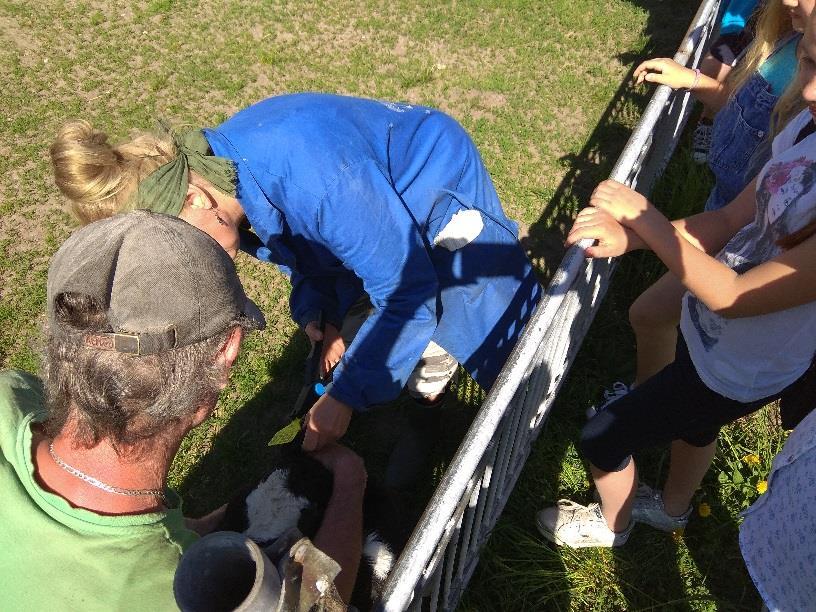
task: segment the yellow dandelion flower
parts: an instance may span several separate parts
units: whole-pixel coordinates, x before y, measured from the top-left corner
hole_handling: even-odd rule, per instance
[[[703,518],[711,516],[711,508],[709,504],[703,502],[698,505],[698,512],[699,516],[703,517]]]
[[[766,480],[762,480],[757,483],[756,487],[757,491],[761,494],[764,494],[767,490],[767,482]]]
[[[747,455],[742,458],[744,462],[749,465],[760,465],[760,457],[756,454],[747,454]]]

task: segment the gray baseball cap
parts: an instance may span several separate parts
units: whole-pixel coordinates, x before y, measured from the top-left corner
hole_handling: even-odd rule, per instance
[[[250,329],[261,329],[266,325],[263,316],[255,304],[246,297],[232,260],[216,241],[199,229],[176,217],[145,211],[134,211],[91,223],[72,234],[57,251],[50,264],[47,285],[48,318],[52,333],[83,331],[66,329],[55,317],[55,302],[62,293],[77,293],[89,296],[105,308],[111,331],[85,333],[83,342],[96,348],[140,355],[153,354],[199,342],[224,331],[237,320]]]

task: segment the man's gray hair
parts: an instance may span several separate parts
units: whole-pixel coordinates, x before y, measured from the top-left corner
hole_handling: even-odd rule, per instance
[[[55,317],[61,329],[61,334],[47,333],[48,338],[43,369],[49,414],[45,424],[47,435],[54,436],[62,430],[70,418],[76,422],[76,431],[72,433],[76,443],[86,447],[93,446],[103,439],[109,439],[119,453],[124,447],[135,448],[142,442],[160,434],[171,424],[191,415],[203,404],[216,401],[224,374],[224,366],[217,363],[216,356],[234,328],[242,325],[241,319],[214,336],[192,344],[151,355],[138,355],[98,349],[83,340],[89,332],[106,332],[111,330],[103,307],[87,295],[65,292],[55,299]]]

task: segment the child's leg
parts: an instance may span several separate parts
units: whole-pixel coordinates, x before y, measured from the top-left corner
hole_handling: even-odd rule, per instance
[[[680,318],[682,297],[687,290],[675,275],[668,272],[641,294],[629,308],[629,319],[636,337],[637,355],[636,375],[632,387],[641,384],[674,361],[677,338],[677,328]]]
[[[615,530],[629,519],[636,475],[631,456],[642,449],[672,443],[672,458],[663,509],[672,516],[680,516],[687,510],[691,499],[710,464],[719,428],[760,408],[774,398],[764,398],[753,402],[741,403],[724,397],[709,389],[698,376],[682,337],[677,344],[676,359],[653,377],[612,403],[587,422],[581,433],[580,447],[582,455],[590,462],[602,501],[602,512],[611,529]]]
[[[691,445],[681,440],[677,440],[672,443],[669,472],[663,491],[662,496],[665,511],[671,516],[679,516],[685,513],[688,509],[695,492],[701,483],[712,461],[716,451],[716,440],[708,445],[700,447]]]
[[[591,473],[601,500],[602,513],[610,529],[616,532],[621,532],[630,525],[632,504],[637,486],[637,473],[635,462],[630,459],[627,466],[618,472],[606,472],[590,464]]]

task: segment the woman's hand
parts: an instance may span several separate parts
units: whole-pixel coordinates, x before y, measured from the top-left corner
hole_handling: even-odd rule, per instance
[[[625,226],[636,230],[636,225],[649,215],[658,212],[645,197],[632,189],[612,179],[609,179],[600,183],[592,193],[589,204],[607,213],[616,221]]]
[[[352,414],[352,410],[348,405],[333,398],[330,393],[326,393],[316,401],[306,416],[305,436],[302,446],[303,450],[309,452],[319,450],[329,444],[334,442],[344,435],[349,425]]]
[[[321,333],[317,322],[313,321],[308,323],[304,331],[313,344],[323,339],[323,345],[321,358],[320,362],[321,366],[321,376],[324,377],[337,365],[345,352],[346,348],[345,344],[339,332],[335,326],[329,323],[324,324],[324,332]]]
[[[682,66],[670,58],[656,58],[642,62],[635,70],[633,76],[637,85],[641,85],[644,81],[667,85],[673,89],[686,89],[691,90],[696,84],[699,79],[696,72],[692,69]]]
[[[184,523],[186,528],[196,532],[199,536],[203,536],[213,532],[220,523],[225,515],[228,504],[224,504],[212,512],[200,518],[194,518],[184,517]]]
[[[566,245],[570,246],[584,239],[592,239],[598,243],[585,249],[586,257],[603,258],[619,256],[636,248],[642,248],[641,242],[634,232],[624,227],[608,213],[598,208],[587,207],[578,214],[566,240]]]

